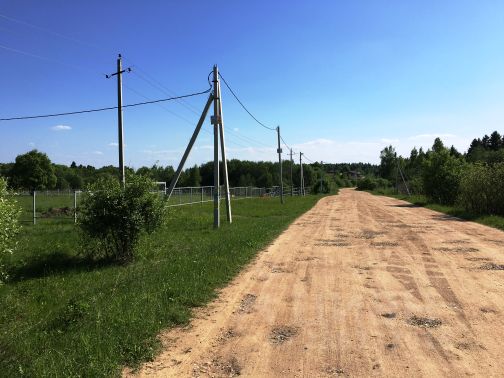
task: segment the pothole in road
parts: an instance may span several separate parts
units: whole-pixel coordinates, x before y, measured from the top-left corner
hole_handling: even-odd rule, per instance
[[[396,345],[392,343],[389,343],[385,345],[385,347],[387,350],[391,350],[395,349]]]
[[[315,245],[318,246],[329,246],[342,247],[351,246],[351,244],[344,240],[332,239],[319,239]]]
[[[388,313],[382,313],[381,316],[388,319],[392,319],[396,318],[396,314],[395,312],[392,312]]]
[[[408,319],[408,324],[419,327],[426,328],[434,328],[439,327],[442,323],[441,319],[423,317],[419,317],[415,315]]]
[[[359,239],[367,239],[367,240],[376,238],[377,237],[386,234],[383,232],[376,231],[370,230],[363,230],[358,236]]]
[[[299,330],[295,327],[289,326],[278,326],[274,328],[273,328],[270,335],[270,341],[274,344],[281,344],[285,342],[291,338],[297,335],[298,331]]]
[[[257,297],[255,295],[251,294],[246,294],[243,298],[240,303],[239,312],[242,313],[250,313],[255,302]]]
[[[483,307],[479,309],[481,310],[480,311],[484,313],[486,313],[497,314],[498,312],[494,309],[487,307]]]
[[[482,257],[466,257],[465,259],[469,261],[476,261],[474,262],[481,261],[488,261],[492,260],[490,258]]]
[[[496,264],[491,262],[489,263],[483,264],[480,268],[480,269],[485,270],[504,270],[504,264]]]
[[[276,266],[272,268],[271,269],[271,273],[291,273],[292,271],[280,266]]]
[[[391,247],[395,247],[399,246],[399,243],[395,242],[385,241],[381,242],[372,242],[369,244],[373,247],[380,248]]]
[[[469,240],[465,240],[461,239],[459,240],[449,240],[441,242],[444,244],[466,244],[470,242]]]
[[[433,248],[433,250],[441,252],[449,252],[464,253],[468,253],[479,252],[479,249],[471,247],[457,247],[453,248],[445,247],[440,247],[438,248]]]

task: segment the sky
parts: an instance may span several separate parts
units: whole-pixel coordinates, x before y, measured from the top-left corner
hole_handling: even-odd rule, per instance
[[[132,72],[123,74],[123,103],[128,104],[203,91],[208,88],[207,77],[215,64],[237,95],[253,115],[268,127],[280,126],[283,139],[298,154],[300,150],[312,161],[337,162],[379,162],[379,151],[391,143],[401,155],[408,155],[412,147],[429,148],[438,135],[446,143],[464,152],[472,139],[497,130],[504,133],[504,70],[504,1],[384,1],[297,1],[126,1],[0,0],[0,118],[55,113],[117,105],[117,85],[115,77],[108,79],[104,75],[115,72],[117,54],[122,53],[124,67],[131,67]],[[97,166],[118,165],[117,112],[112,111],[28,120],[0,121],[0,162],[12,162],[17,155],[35,148],[46,153],[53,162],[68,165],[72,162]],[[208,96],[204,94],[187,99],[124,109],[125,162],[129,166],[178,165]],[[276,161],[276,133],[257,124],[240,106],[223,84],[222,99],[228,158]],[[187,163],[191,165],[213,160],[212,128],[208,117]]]

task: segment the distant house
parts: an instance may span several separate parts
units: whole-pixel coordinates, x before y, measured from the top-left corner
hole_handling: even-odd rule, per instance
[[[360,179],[365,177],[359,172],[357,171],[348,171],[347,174],[347,178],[355,180]]]

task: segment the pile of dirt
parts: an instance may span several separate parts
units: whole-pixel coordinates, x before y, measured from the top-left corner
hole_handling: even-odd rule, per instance
[[[67,207],[64,207],[60,208],[50,208],[46,211],[41,213],[41,216],[44,218],[56,217],[61,216],[73,216],[74,213],[73,208]]]

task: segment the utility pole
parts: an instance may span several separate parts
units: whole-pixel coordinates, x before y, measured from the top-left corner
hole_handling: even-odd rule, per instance
[[[123,124],[122,101],[122,73],[127,72],[131,72],[131,68],[128,68],[122,71],[122,58],[120,53],[117,59],[117,71],[114,73],[106,76],[107,79],[113,76],[117,76],[117,85],[118,107],[118,135],[119,157],[119,163],[120,179],[123,189],[125,186],[125,178],[124,155],[124,147]]]
[[[291,198],[293,195],[293,161],[293,155],[292,148],[290,148],[290,173],[291,191]]]
[[[218,76],[218,70],[215,64],[213,68],[214,98],[214,115],[211,119],[211,123],[213,124],[214,140],[214,208],[214,228],[220,228],[220,211],[219,207],[220,197],[220,186],[219,163],[219,150],[218,152],[219,144],[219,106],[216,100],[219,97],[217,84]]]
[[[323,161],[321,161],[320,179],[320,190],[322,193],[323,177]]]
[[[229,223],[232,223],[232,217],[229,185],[227,164],[227,160],[225,147],[224,126],[222,106],[221,91],[219,76],[218,71],[218,67],[214,65],[214,70],[215,78],[217,82],[217,87],[218,97],[214,98],[214,102],[218,102],[218,120],[220,128],[220,133],[221,153],[223,164],[224,185],[225,193],[225,198],[227,219]]]
[[[300,153],[300,195],[304,196],[304,177],[303,172],[302,157],[303,153],[301,151]]]
[[[278,125],[276,129],[277,131],[277,136],[278,146],[277,151],[279,159],[280,182],[280,192],[281,204],[284,204],[283,187],[283,177],[282,160],[281,153],[282,155],[282,150],[280,144],[280,138],[281,140],[280,133],[280,128]]]

